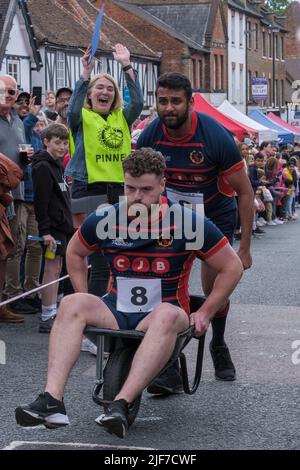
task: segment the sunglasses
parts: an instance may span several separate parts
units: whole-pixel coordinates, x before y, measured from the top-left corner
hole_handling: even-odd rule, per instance
[[[9,95],[11,96],[15,96],[17,92],[17,90],[13,89],[10,89],[6,90]]]
[[[57,103],[69,103],[71,97],[66,97],[68,98],[59,98],[57,99]]]
[[[17,100],[16,103],[17,104],[19,105],[24,104],[29,105],[29,99],[19,99],[21,100]]]

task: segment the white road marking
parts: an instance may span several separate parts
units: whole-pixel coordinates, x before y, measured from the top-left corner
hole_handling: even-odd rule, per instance
[[[1,450],[14,450],[24,445],[42,445],[63,446],[67,446],[75,448],[80,447],[86,447],[92,449],[97,448],[101,449],[126,450],[155,450],[154,448],[140,447],[129,446],[109,445],[101,444],[79,443],[68,442],[46,441],[13,441],[8,445]]]
[[[134,421],[143,422],[159,421],[163,419],[162,417],[145,417],[143,418],[136,418],[136,420]]]

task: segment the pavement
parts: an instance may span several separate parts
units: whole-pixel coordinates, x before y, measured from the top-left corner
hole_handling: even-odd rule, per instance
[[[71,425],[62,429],[48,430],[43,427],[35,428],[22,428],[16,425],[14,418],[14,407],[33,400],[43,390],[47,364],[48,335],[38,333],[38,315],[28,315],[23,325],[0,325],[0,353],[4,343],[6,347],[6,364],[0,364],[1,385],[0,404],[0,449],[104,449],[113,451],[120,449],[208,450],[275,449],[300,449],[299,408],[300,356],[300,295],[299,290],[300,268],[300,220],[275,227],[267,227],[265,236],[252,242],[253,267],[245,273],[232,298],[232,309],[227,321],[226,337],[237,372],[237,381],[228,383],[216,381],[208,348],[211,332],[207,334],[201,383],[195,395],[191,396],[183,394],[166,398],[155,398],[145,392],[138,417],[123,441],[111,435],[93,421],[103,411],[92,400],[91,395],[95,374],[95,358],[88,353],[81,353],[79,360],[72,372],[65,392],[65,401]],[[186,350],[191,377],[195,366],[197,340],[192,340]],[[191,279],[191,293],[201,293],[199,263],[195,263]]]

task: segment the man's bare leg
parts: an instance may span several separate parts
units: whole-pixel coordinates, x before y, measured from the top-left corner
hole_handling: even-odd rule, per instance
[[[52,328],[50,337],[47,382],[45,390],[58,400],[62,399],[65,387],[69,374],[77,359],[80,353],[83,331],[87,325],[104,328],[119,329],[118,325],[112,313],[100,299],[90,294],[82,293],[76,293],[63,298],[57,313],[56,319]]]
[[[62,256],[56,256],[54,260],[45,259],[45,264],[43,277],[42,284],[45,285],[59,278],[61,270],[62,264]],[[41,293],[42,306],[47,307],[55,304],[56,306],[58,287],[58,282],[43,289]]]
[[[145,336],[135,354],[129,374],[122,388],[115,399],[123,399],[128,402],[132,402],[154,378],[165,365],[171,356],[175,346],[176,338],[178,333],[188,328],[189,324],[189,320],[187,314],[180,308],[168,303],[163,303],[153,310],[154,311],[141,321],[136,330],[146,331]]]

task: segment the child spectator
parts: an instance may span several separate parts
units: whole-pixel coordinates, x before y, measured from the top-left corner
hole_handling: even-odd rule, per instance
[[[45,106],[43,110],[47,118],[48,119],[52,121],[56,121],[58,114],[56,110],[56,96],[54,91],[48,91],[46,95],[45,102]]]
[[[265,167],[265,172],[267,183],[267,187],[271,194],[273,199],[272,206],[272,221],[278,225],[283,224],[283,222],[277,216],[277,204],[281,197],[281,193],[280,189],[276,189],[276,184],[280,183],[281,173],[278,169],[279,167],[279,162],[278,158],[274,157],[268,157]]]
[[[265,211],[265,206],[262,200],[262,191],[260,187],[258,187],[255,192],[254,205],[254,214],[252,236],[260,235],[265,233],[266,232],[259,227],[265,225],[261,223],[262,215]]]
[[[265,175],[265,171],[262,169],[257,169],[258,177],[261,184],[260,189],[261,190],[260,197],[263,202],[265,208],[266,216],[266,224],[270,226],[274,226],[277,225],[272,219],[272,212],[273,214],[272,205],[273,199],[272,195],[270,191],[267,187],[267,183],[268,183]]]
[[[293,163],[294,164],[294,168],[292,173],[293,175],[294,188],[295,188],[293,196],[292,207],[292,220],[296,220],[297,218],[296,207],[296,203],[298,196],[299,187],[298,185],[299,177],[299,173],[297,167],[297,162],[298,164],[297,158],[296,156],[292,156],[289,160],[289,164]]]
[[[258,174],[258,169],[264,169],[264,155],[258,152],[254,157],[254,164],[248,166],[248,170],[249,178],[255,195],[254,206],[254,211],[253,230],[254,234],[262,234],[266,232],[260,228],[260,223],[257,225],[256,221],[257,217],[257,212],[262,212],[265,210],[264,205],[260,198],[261,192],[260,187],[261,185]],[[259,198],[259,200],[256,199]]]
[[[63,168],[61,164],[61,160],[65,155],[68,150],[68,131],[64,125],[53,123],[45,128],[42,134],[44,143],[46,150],[35,154],[32,165],[32,170],[34,197],[34,205],[36,217],[38,223],[39,235],[43,237],[45,245],[49,245],[50,250],[56,250],[53,260],[45,257],[45,263],[43,279],[43,284],[46,284],[59,278],[62,265],[62,257],[66,251],[67,244],[73,232],[72,218],[70,204],[70,198],[67,185],[65,183],[63,176]],[[58,282],[42,290],[42,316],[39,329],[39,332],[50,332],[54,320],[56,315]],[[60,244],[56,244],[56,240],[60,240]]]
[[[287,167],[283,169],[282,175],[284,184],[286,186],[287,190],[286,197],[285,195],[284,202],[284,209],[285,217],[289,220],[294,220],[292,216],[292,205],[295,192],[295,172],[294,174],[295,165],[293,160],[292,160],[288,162]]]

